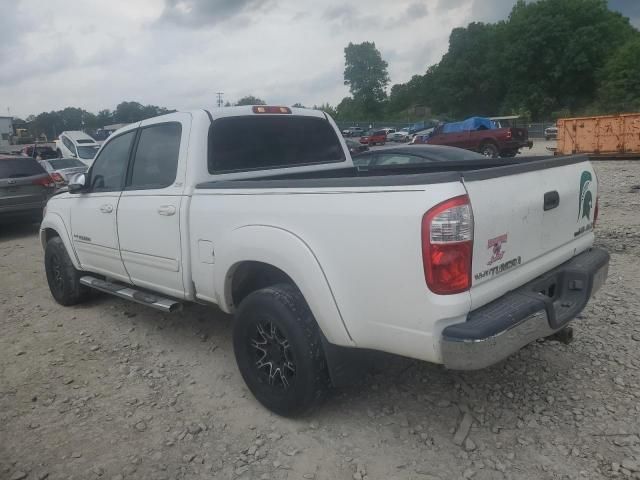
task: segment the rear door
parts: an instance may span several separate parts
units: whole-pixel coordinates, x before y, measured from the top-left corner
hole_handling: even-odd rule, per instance
[[[48,198],[53,192],[54,185],[45,169],[34,158],[22,157],[15,157],[11,158],[0,158],[0,214],[41,214]]]
[[[133,160],[127,178],[126,186],[118,205],[118,235],[123,262],[133,284],[179,298],[184,297],[184,289],[181,262],[180,222],[183,197],[188,140],[191,114],[177,113],[167,117],[142,121]]]
[[[592,244],[597,195],[597,179],[590,162],[574,158],[549,160],[559,166],[550,168],[539,162],[507,166],[497,169],[500,176],[492,178],[491,169],[465,175],[464,183],[471,201],[474,219],[474,237],[472,298],[474,308],[529,281],[586,249]]]

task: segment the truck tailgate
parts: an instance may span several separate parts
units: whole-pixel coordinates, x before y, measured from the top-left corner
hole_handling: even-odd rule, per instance
[[[473,276],[471,293],[472,307],[476,308],[525,283],[590,247],[593,241],[593,225],[596,214],[597,188],[596,174],[587,159],[573,157],[557,161],[524,163],[464,174],[464,183],[470,199],[474,217]]]

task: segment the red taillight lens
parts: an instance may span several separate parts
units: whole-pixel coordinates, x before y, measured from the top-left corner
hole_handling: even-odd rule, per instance
[[[273,106],[254,106],[252,109],[253,113],[260,114],[290,114],[292,113],[291,109],[287,107]]]
[[[64,178],[57,172],[53,172],[51,173],[51,177],[55,183],[65,183]]]
[[[473,244],[473,218],[470,202],[467,194],[446,201],[430,209],[424,216],[422,222],[422,247],[424,272],[427,285],[432,292],[443,295],[461,293],[471,288],[471,275]]]
[[[511,139],[512,137],[512,131],[510,130],[508,130],[506,136],[507,139]]]
[[[47,175],[46,177],[43,177],[33,181],[32,183],[36,185],[38,185],[46,187],[51,187],[49,188],[55,187],[55,183],[51,176]]]

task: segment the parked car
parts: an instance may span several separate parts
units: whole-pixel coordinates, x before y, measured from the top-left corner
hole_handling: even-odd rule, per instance
[[[558,129],[556,126],[547,127],[544,131],[545,140],[550,141],[548,140],[557,139],[558,135]]]
[[[20,155],[39,159],[45,159],[56,158],[57,155],[55,151],[52,147],[44,145],[31,145],[23,147],[20,151]],[[35,158],[34,156],[34,148],[35,149]]]
[[[532,148],[533,143],[528,140],[528,130],[523,128],[497,128],[494,122],[488,118],[478,117],[472,117],[462,122],[448,123],[438,126],[427,141],[428,144],[453,146],[479,152],[488,157],[514,157],[522,147]]]
[[[54,158],[56,159],[43,160],[40,163],[50,175],[58,187],[66,185],[78,174],[86,173],[88,169],[88,166],[77,158]]]
[[[366,152],[353,159],[353,164],[359,168],[367,168],[396,165],[419,165],[434,162],[453,162],[473,160],[481,160],[486,157],[478,153],[454,147],[430,145],[418,145],[414,147],[404,146]]]
[[[59,158],[77,158],[90,167],[100,146],[93,138],[81,131],[66,131],[61,133],[56,141],[56,149]]]
[[[377,144],[381,145],[385,145],[387,138],[386,132],[383,130],[371,130],[367,135],[361,136],[359,140],[361,144],[365,144],[371,146],[373,146]]]
[[[46,275],[52,297],[63,306],[81,303],[91,288],[166,312],[176,311],[184,301],[215,305],[234,316],[232,340],[237,366],[250,391],[264,406],[281,415],[298,415],[320,402],[331,383],[349,382],[358,349],[371,349],[441,364],[452,370],[476,370],[501,361],[529,343],[565,329],[603,284],[608,274],[609,253],[593,246],[599,181],[587,157],[577,156],[526,161],[481,159],[458,162],[432,162],[416,166],[416,175],[390,169],[355,169],[334,121],[319,111],[266,106],[166,114],[122,128],[107,139],[89,172],[49,201],[40,231]]]
[[[410,144],[414,145],[415,144],[426,144],[428,140],[434,132],[435,128],[431,128],[418,132],[412,136],[410,143]]]
[[[379,130],[383,130],[387,136],[396,132],[396,128],[386,127]]]
[[[367,144],[363,144],[358,141],[350,139],[346,139],[345,141],[349,150],[349,151],[352,156],[360,154],[369,150],[369,146]]]
[[[409,131],[405,129],[403,129],[395,132],[388,136],[388,140],[390,141],[397,142],[406,142],[410,140],[411,135]]]
[[[356,137],[360,136],[364,134],[364,129],[360,127],[350,127],[342,131],[343,136],[348,137]]]
[[[49,197],[54,193],[55,183],[35,158],[26,158],[22,156],[10,156],[0,155],[0,220],[38,221],[42,220],[43,210]]]

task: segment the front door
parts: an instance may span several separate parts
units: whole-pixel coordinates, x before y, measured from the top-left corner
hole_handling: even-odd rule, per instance
[[[127,167],[136,132],[132,130],[108,140],[88,174],[88,186],[86,192],[80,194],[74,203],[71,215],[71,224],[73,244],[83,270],[98,273],[128,282],[129,278],[122,262],[118,246],[116,219],[118,204],[126,175]]]
[[[127,181],[118,206],[118,232],[122,259],[133,284],[178,298],[184,298],[183,271],[181,257],[180,225],[190,118],[189,114],[178,113],[160,118],[147,120],[141,123],[139,137]]]

